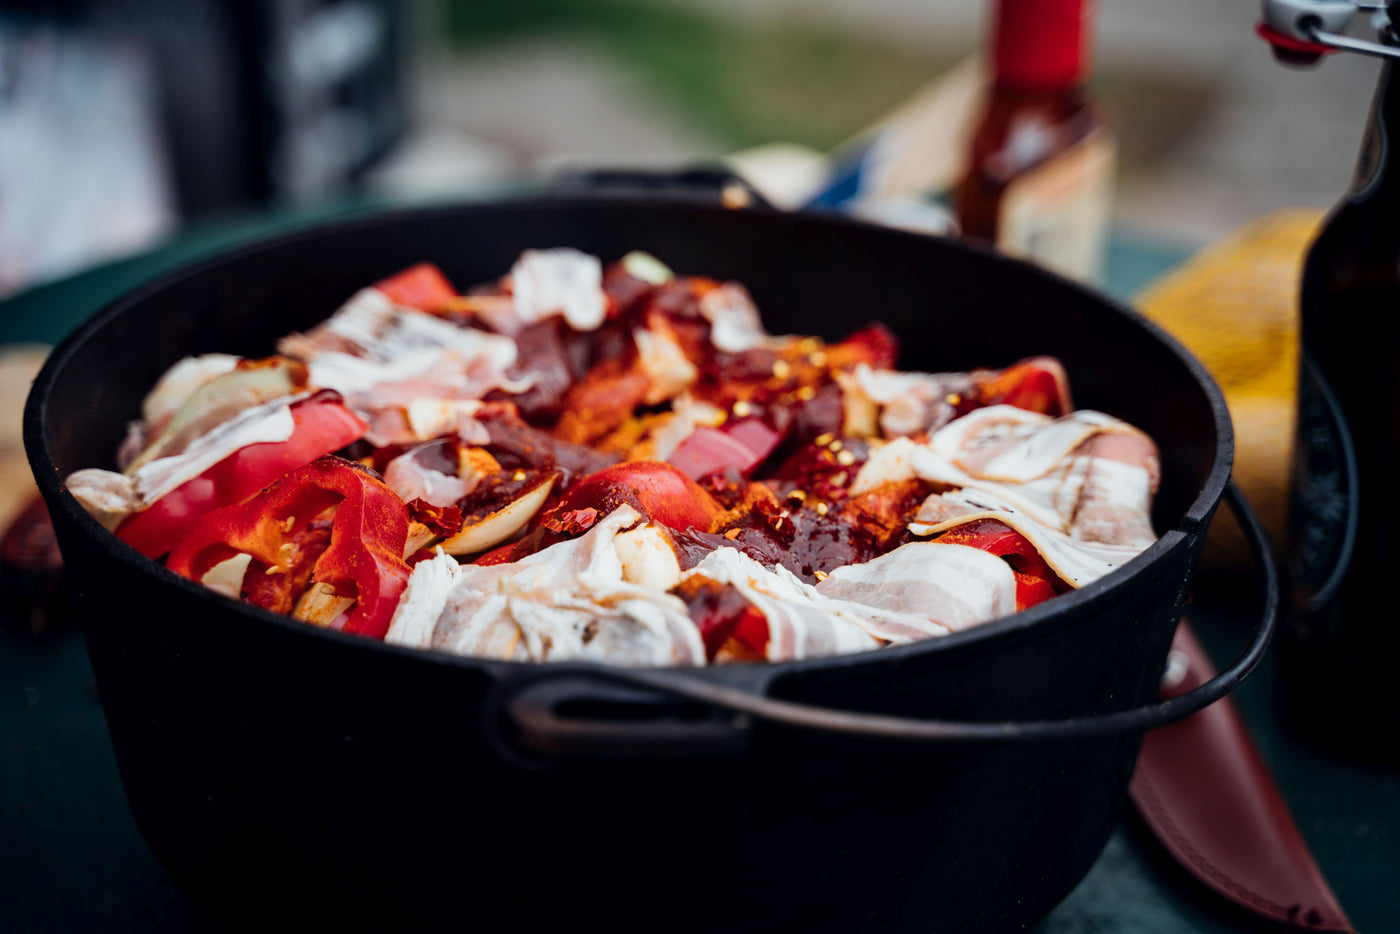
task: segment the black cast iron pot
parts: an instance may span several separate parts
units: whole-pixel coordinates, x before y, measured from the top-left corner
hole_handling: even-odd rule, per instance
[[[1143,730],[1224,694],[1259,657],[1272,625],[1272,595],[1252,644],[1221,680],[1166,706],[1150,706],[1207,525],[1227,486],[1233,440],[1221,394],[1200,366],[1150,323],[1094,293],[1019,263],[950,242],[826,217],[723,208],[698,198],[591,194],[378,214],[271,241],[163,278],[102,311],[57,348],[36,382],[24,419],[30,461],[54,521],[132,810],[147,842],[176,878],[230,924],[262,927],[491,930],[962,931],[1023,929],[1042,916],[1085,875],[1118,820]],[[282,333],[311,326],[362,286],[419,260],[435,260],[459,286],[499,277],[524,248],[566,245],[611,258],[647,249],[677,270],[735,279],[749,286],[771,331],[839,337],[876,318],[902,336],[904,369],[955,370],[1054,353],[1067,365],[1078,405],[1116,414],[1149,432],[1161,447],[1163,478],[1154,518],[1162,539],[1134,561],[1093,585],[1011,617],[942,639],[839,658],[694,670],[618,671],[595,665],[525,666],[407,650],[311,628],[213,594],[142,558],[102,529],[63,489],[62,477],[81,466],[108,465],[146,389],[179,356],[211,350],[265,356]]]

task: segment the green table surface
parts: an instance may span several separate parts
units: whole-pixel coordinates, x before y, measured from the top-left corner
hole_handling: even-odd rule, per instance
[[[0,929],[21,932],[130,931],[217,931],[221,928],[160,866],[145,845],[127,809],[101,706],[80,634],[62,632],[40,643],[0,630]],[[1234,695],[1310,846],[1360,932],[1400,932],[1400,776],[1332,760],[1306,749],[1281,729],[1275,717],[1273,653]],[[1270,929],[1212,894],[1178,869],[1130,812],[1088,875],[1069,897],[1034,929],[1039,934],[1236,932]],[[0,343],[53,343],[113,298],[153,276],[228,247],[320,220],[376,209],[371,205],[232,219],[184,232],[154,250],[36,288],[0,303]],[[1191,248],[1118,231],[1110,243],[1106,290],[1124,299],[1187,256]],[[1230,602],[1205,600],[1195,619],[1197,630],[1220,661],[1228,660],[1246,636],[1243,611]]]

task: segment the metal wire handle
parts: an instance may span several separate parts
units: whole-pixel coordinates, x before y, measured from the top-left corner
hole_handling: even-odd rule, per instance
[[[1259,27],[1260,35],[1282,52],[1314,58],[1330,52],[1348,51],[1375,57],[1400,60],[1400,48],[1394,44],[1395,37],[1391,25],[1400,13],[1400,2],[1352,2],[1348,0],[1262,0],[1263,19]],[[1354,15],[1359,12],[1375,13],[1384,19],[1379,29],[1383,41],[1378,43],[1346,35],[1345,31]]]
[[[1184,718],[1230,693],[1261,660],[1275,629],[1279,604],[1279,581],[1264,529],[1233,482],[1225,486],[1225,499],[1239,520],[1262,578],[1263,608],[1251,641],[1227,668],[1203,685],[1169,700],[1115,713],[1050,721],[975,722],[934,720],[846,711],[781,700],[668,671],[591,666],[544,666],[499,686],[486,706],[499,742],[501,718],[510,723],[516,743],[533,753],[624,754],[652,752],[678,754],[740,747],[738,734],[746,729],[745,717],[754,717],[810,730],[900,741],[1024,741],[1079,739],[1146,730]],[[571,719],[554,712],[549,689],[571,679],[640,688],[726,710],[739,715],[734,721],[704,724],[678,731],[668,749],[665,730],[650,734],[644,725],[598,719]]]

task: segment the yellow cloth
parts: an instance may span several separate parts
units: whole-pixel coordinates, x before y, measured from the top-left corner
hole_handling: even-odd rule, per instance
[[[1281,552],[1286,530],[1294,432],[1299,351],[1298,290],[1303,261],[1324,213],[1314,209],[1288,209],[1269,214],[1209,246],[1157,280],[1137,296],[1138,307],[1180,341],[1202,362],[1223,389],[1234,427],[1236,448],[1233,476],[1264,524],[1276,552]],[[1249,564],[1248,549],[1237,526],[1224,508],[1211,529],[1202,561],[1205,565],[1243,566]]]

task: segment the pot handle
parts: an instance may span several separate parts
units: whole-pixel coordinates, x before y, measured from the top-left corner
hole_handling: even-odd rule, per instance
[[[1258,664],[1274,632],[1279,602],[1279,580],[1263,528],[1232,481],[1225,488],[1225,499],[1243,527],[1262,577],[1263,608],[1248,645],[1225,670],[1196,689],[1162,702],[1109,714],[1051,721],[973,722],[917,719],[830,709],[766,697],[762,693],[710,682],[669,669],[629,669],[598,665],[542,665],[521,676],[499,683],[483,708],[489,731],[511,749],[513,759],[581,755],[726,754],[743,749],[754,717],[812,730],[900,741],[969,742],[1080,739],[1118,733],[1144,731],[1182,719],[1228,694]],[[619,702],[632,705],[630,716],[599,717]]]
[[[757,208],[775,210],[775,206],[756,188],[733,171],[723,166],[697,166],[688,169],[670,170],[624,169],[589,169],[565,171],[550,181],[549,193],[556,196],[616,196],[647,199],[687,200],[719,205],[731,209]]]

